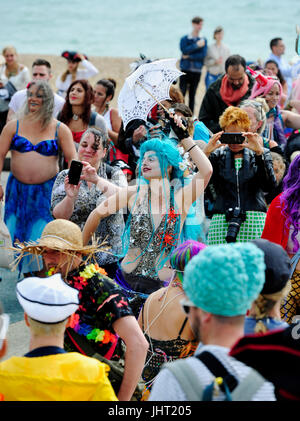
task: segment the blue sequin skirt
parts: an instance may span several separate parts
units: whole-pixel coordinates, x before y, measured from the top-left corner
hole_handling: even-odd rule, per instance
[[[56,176],[42,184],[26,184],[19,182],[11,173],[7,182],[5,196],[5,207],[4,220],[10,233],[13,245],[17,239],[21,243],[29,241],[35,241],[40,238],[45,225],[53,219],[50,210],[52,189]],[[24,273],[39,270],[43,267],[30,257],[25,258],[20,262],[19,270]]]

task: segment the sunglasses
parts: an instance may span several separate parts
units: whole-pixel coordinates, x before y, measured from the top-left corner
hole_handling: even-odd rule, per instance
[[[190,312],[190,308],[193,307],[195,307],[191,302],[186,299],[182,299],[180,302],[180,304],[184,313],[188,316]]]
[[[0,315],[0,350],[2,349],[3,343],[6,338],[9,325],[9,315],[5,313],[4,313]]]

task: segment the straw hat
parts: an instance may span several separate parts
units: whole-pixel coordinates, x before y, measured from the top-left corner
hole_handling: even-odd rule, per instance
[[[41,255],[45,247],[54,250],[56,250],[67,255],[73,256],[77,253],[87,255],[88,259],[93,257],[95,253],[105,251],[106,253],[109,247],[105,246],[105,242],[98,244],[94,238],[92,244],[84,246],[83,241],[82,233],[79,227],[74,223],[68,220],[62,219],[55,219],[46,225],[39,240],[35,242],[31,241],[26,243],[16,243],[15,247],[11,247],[18,255],[12,265],[16,267],[21,259],[26,256],[31,254],[37,256]]]

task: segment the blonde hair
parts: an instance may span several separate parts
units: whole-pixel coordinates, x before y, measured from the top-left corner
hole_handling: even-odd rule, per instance
[[[255,316],[254,316],[257,321],[254,330],[255,333],[264,333],[268,331],[267,327],[262,320],[266,317],[268,317],[269,313],[274,306],[277,302],[282,300],[283,298],[287,296],[291,289],[291,284],[289,280],[285,287],[281,290],[277,292],[270,294],[260,294],[254,302],[254,310]]]
[[[247,113],[243,110],[238,107],[230,106],[223,112],[223,113],[220,117],[219,122],[220,126],[223,130],[227,127],[232,125],[240,127],[243,130],[248,131],[250,127],[251,123]]]
[[[30,329],[33,335],[38,336],[58,336],[63,335],[67,324],[68,318],[58,323],[48,324],[39,322],[31,318],[27,315],[30,327]]]
[[[68,69],[66,71],[62,73],[61,77],[61,81],[64,82],[65,82],[66,79],[69,74],[73,75],[72,76],[72,81],[73,83],[76,79],[77,74],[77,70],[79,63],[78,61],[76,69],[72,74]]]
[[[4,56],[7,51],[8,50],[12,50],[17,56],[17,52],[15,47],[10,45],[5,47],[4,47],[2,51],[2,55]]]
[[[283,156],[278,153],[271,151],[270,150],[270,155],[271,153],[273,163],[276,162],[278,163],[278,169],[280,172],[280,179],[281,181],[285,173],[286,167],[286,166]],[[274,171],[275,173],[275,168]],[[276,172],[275,175],[277,172],[276,170]]]

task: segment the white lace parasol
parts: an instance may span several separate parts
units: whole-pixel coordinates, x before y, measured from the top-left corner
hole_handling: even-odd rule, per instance
[[[176,59],[163,59],[139,66],[131,75],[127,77],[118,97],[118,110],[123,122],[125,129],[129,122],[135,119],[141,119],[146,121],[149,113],[156,103],[165,100],[170,99],[169,93],[171,84],[183,73],[176,68]]]

